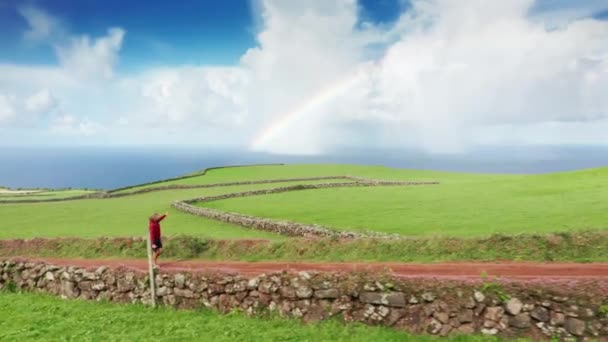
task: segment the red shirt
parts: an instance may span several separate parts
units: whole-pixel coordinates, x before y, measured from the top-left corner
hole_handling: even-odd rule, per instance
[[[151,219],[149,221],[149,226],[150,238],[153,244],[156,240],[160,240],[161,236],[160,223],[166,216],[167,215],[162,215],[155,220]]]

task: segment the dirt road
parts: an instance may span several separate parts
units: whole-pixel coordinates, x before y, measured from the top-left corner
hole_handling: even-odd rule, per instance
[[[301,263],[285,262],[235,262],[193,261],[161,261],[161,270],[166,272],[189,271],[213,271],[254,275],[265,273],[288,271],[296,272],[301,271],[347,272],[354,271],[381,272],[404,278],[468,279],[475,279],[499,277],[503,279],[514,279],[575,280],[605,280],[608,284],[608,263],[553,263],[507,262],[477,263],[465,262],[422,264],[404,263]],[[139,259],[72,259],[50,258],[26,258],[30,260],[44,261],[58,265],[66,265],[93,268],[98,266],[123,267],[141,271],[147,271],[147,260]]]

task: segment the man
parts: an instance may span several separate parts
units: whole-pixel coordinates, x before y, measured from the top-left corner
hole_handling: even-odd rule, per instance
[[[169,214],[167,212],[163,215],[159,215],[158,213],[154,213],[149,219],[149,226],[150,240],[152,248],[153,253],[154,267],[159,269],[158,262],[158,258],[162,252],[162,247],[160,222]]]

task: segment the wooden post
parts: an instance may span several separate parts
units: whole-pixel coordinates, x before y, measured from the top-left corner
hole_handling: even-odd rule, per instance
[[[149,236],[148,235],[146,239],[147,241],[147,250],[149,267],[150,287],[151,299],[152,307],[156,307],[156,294],[155,277],[153,265],[152,250],[151,241]]]

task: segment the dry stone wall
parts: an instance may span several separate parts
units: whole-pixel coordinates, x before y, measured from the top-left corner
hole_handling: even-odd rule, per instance
[[[261,195],[301,190],[344,187],[394,186],[430,185],[439,183],[435,182],[391,181],[346,177],[355,180],[354,182],[298,185],[280,187],[269,189],[265,189],[196,198],[182,201],[173,201],[172,206],[180,211],[215,220],[241,226],[290,236],[313,237],[333,237],[347,239],[370,237],[397,239],[402,238],[397,234],[388,234],[372,231],[358,232],[338,231],[319,225],[315,225],[283,221],[263,218],[211,209],[192,205],[192,203],[201,203],[218,200],[241,197]]]
[[[160,273],[155,276],[157,301],[162,305],[183,308],[207,307],[225,313],[236,309],[253,316],[273,311],[284,317],[296,318],[308,322],[339,316],[348,322],[360,322],[372,325],[390,326],[415,333],[439,335],[460,334],[483,334],[507,337],[528,336],[536,339],[565,338],[581,339],[591,337],[601,341],[608,341],[608,321],[602,305],[602,298],[582,295],[575,296],[540,287],[535,288],[511,285],[476,286],[472,284],[392,279],[388,276],[357,273],[342,274],[305,272],[293,273],[284,272],[254,276],[214,273]],[[127,269],[63,267],[24,260],[0,260],[0,288],[11,288],[55,294],[65,298],[151,304],[148,274]]]

